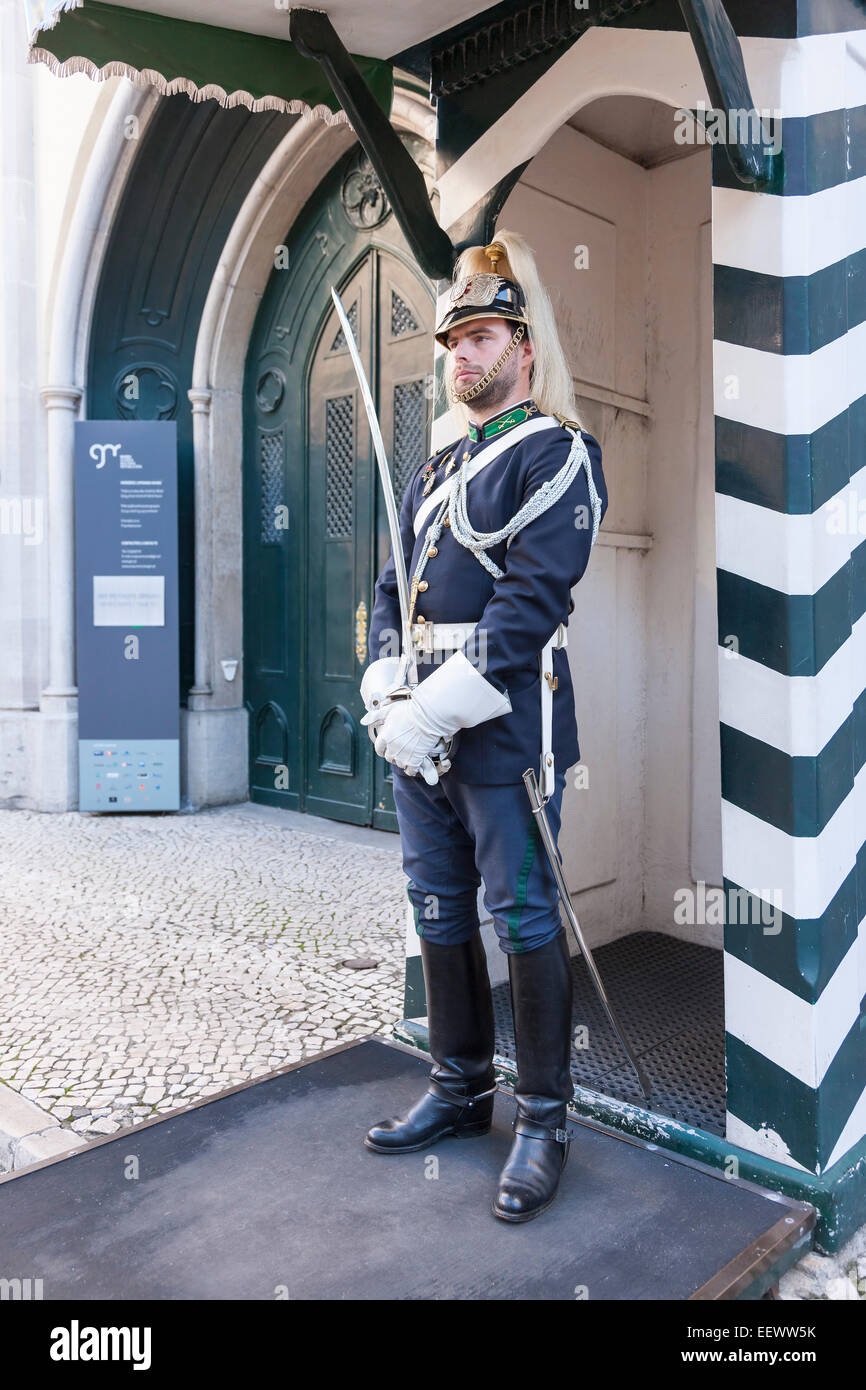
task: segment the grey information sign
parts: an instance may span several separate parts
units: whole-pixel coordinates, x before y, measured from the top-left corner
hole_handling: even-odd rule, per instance
[[[79,700],[79,808],[91,811],[179,810],[179,660],[177,485],[177,435],[176,422],[78,421],[75,426],[75,501],[77,664]]]

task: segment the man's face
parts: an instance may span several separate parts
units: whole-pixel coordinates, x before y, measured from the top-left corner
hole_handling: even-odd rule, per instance
[[[449,353],[449,366],[454,389],[459,393],[468,390],[484,375],[500,356],[510,341],[517,326],[514,322],[495,316],[455,324],[449,331],[446,343]],[[471,405],[489,406],[508,399],[517,385],[524,366],[528,369],[532,354],[525,338],[485,389],[472,399]]]

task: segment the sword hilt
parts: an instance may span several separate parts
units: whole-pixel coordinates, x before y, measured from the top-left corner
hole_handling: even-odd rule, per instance
[[[443,745],[441,749],[430,758],[440,776],[449,770],[451,766],[451,756],[454,750],[456,735],[452,735],[446,740],[439,740]],[[414,688],[404,684],[389,692],[379,703],[378,708],[386,708],[391,702],[411,698]]]

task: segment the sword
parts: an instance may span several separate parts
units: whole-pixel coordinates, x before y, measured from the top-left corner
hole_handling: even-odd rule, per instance
[[[411,635],[409,589],[399,521],[399,515],[382,434],[366,375],[348,318],[337,290],[332,285],[331,295],[357,377],[370,428],[380,481],[384,497],[397,584],[402,633],[402,649],[400,679],[406,683],[399,686],[388,696],[390,700],[410,698],[413,687],[418,685],[417,662]],[[431,760],[441,774],[451,766],[449,756],[455,742],[452,738],[443,742],[443,750]]]
[[[638,1060],[631,1050],[617,1021],[592,955],[585,941],[572,904],[547,816],[544,802],[541,797],[534,769],[530,768],[523,773],[523,778],[548,859],[551,865],[561,901],[594,985],[612,1026],[637,1076],[647,1104],[651,1107],[650,1083]]]

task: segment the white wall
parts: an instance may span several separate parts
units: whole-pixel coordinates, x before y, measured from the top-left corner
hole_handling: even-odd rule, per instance
[[[45,547],[45,500],[38,466],[40,401],[38,396],[37,289],[39,259],[33,237],[36,200],[34,145],[34,82],[23,58],[26,47],[23,7],[12,0],[0,0],[0,305],[0,798],[18,798],[29,778],[32,760],[21,730],[22,713],[38,699],[39,584]]]
[[[645,928],[721,945],[721,929],[674,924],[674,891],[693,884],[692,866],[709,881],[720,882],[718,715],[716,680],[711,260],[709,239],[710,169],[706,152],[648,170],[564,126],[535,157],[503,209],[498,226],[523,231],[534,248],[550,291],[575,379],[583,423],[600,441],[611,504],[587,574],[575,590],[568,649],[575,692],[582,762],[566,784],[560,844],[570,890],[589,942],[598,943]],[[588,247],[589,268],[575,268],[575,247]]]
[[[0,249],[2,253],[3,295],[0,358],[2,401],[0,484],[0,654],[0,804],[65,810],[74,794],[73,702],[55,694],[46,701],[52,623],[66,623],[73,576],[57,574],[68,543],[69,517],[49,494],[48,435],[44,395],[46,388],[60,388],[68,409],[85,383],[73,370],[58,380],[49,363],[59,281],[70,238],[70,231],[95,144],[120,78],[97,84],[81,75],[60,80],[42,66],[28,64],[23,8],[17,0],[0,0]],[[61,586],[65,595],[59,620],[57,594]]]
[[[121,78],[98,84],[82,73],[58,79],[43,64],[29,67],[35,87],[34,151],[37,195],[35,229],[40,271],[38,285],[43,370],[47,370],[47,330],[67,234],[86,168],[91,157],[98,132]]]
[[[700,878],[709,884],[721,885],[721,811],[716,600],[714,487],[715,466],[712,379],[712,291],[710,155],[705,149],[684,160],[651,170],[648,181],[648,394],[654,410],[649,446],[646,526],[655,539],[644,570],[648,624],[644,849],[644,925],[691,940],[722,946],[722,924],[691,925],[673,923],[673,893]]]

